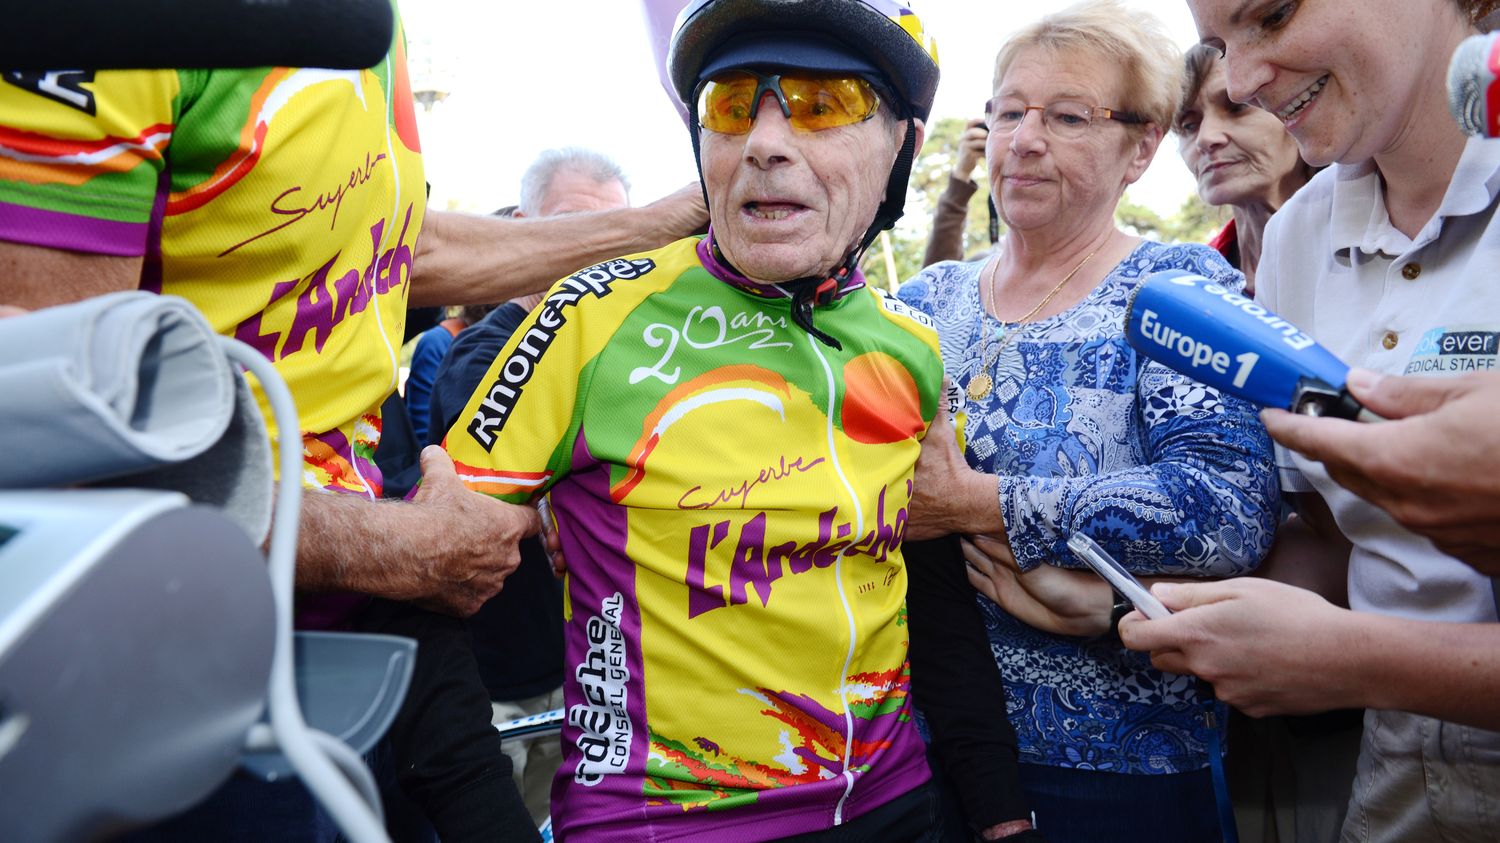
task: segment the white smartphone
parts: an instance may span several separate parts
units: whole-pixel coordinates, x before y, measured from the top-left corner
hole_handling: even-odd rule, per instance
[[[1068,548],[1118,591],[1149,619],[1160,619],[1168,616],[1172,613],[1131,574],[1087,535],[1076,533],[1068,541]]]

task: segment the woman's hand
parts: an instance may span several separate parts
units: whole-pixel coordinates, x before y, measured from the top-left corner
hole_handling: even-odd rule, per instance
[[[1006,541],[985,535],[974,535],[961,540],[971,584],[980,592],[1022,621],[1033,627],[1056,634],[1084,637],[1100,636],[1109,631],[1113,596],[1109,585],[1091,572],[1068,570],[1045,564],[1025,573],[1020,571]]]
[[[1159,620],[1149,620],[1134,611],[1119,624],[1122,641],[1131,649],[1151,652],[1153,665],[1161,671],[1198,676],[1212,683],[1218,698],[1256,717],[1278,714],[1303,714],[1337,707],[1365,705],[1360,695],[1363,684],[1389,680],[1353,668],[1371,646],[1361,615],[1335,607],[1313,592],[1265,579],[1247,577],[1217,582],[1156,587],[1152,592],[1175,614]]]

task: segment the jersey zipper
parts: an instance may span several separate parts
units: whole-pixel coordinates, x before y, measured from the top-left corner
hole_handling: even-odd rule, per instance
[[[857,643],[857,630],[854,615],[845,590],[842,572],[843,561],[853,545],[841,549],[834,566],[835,581],[848,626],[849,642],[843,667],[836,680],[844,711],[845,727],[845,745],[842,763],[842,774],[845,780],[845,788],[834,808],[834,825],[842,825],[844,805],[853,789],[854,778],[850,768],[851,754],[854,741],[854,725],[849,698],[848,677]],[[833,370],[817,340],[812,335],[804,334],[809,346],[817,356],[824,369],[828,388],[828,402],[825,416],[827,443],[831,465],[849,497],[854,514],[856,536],[864,534],[863,514],[860,499],[844,472],[838,455],[834,422],[837,388]]]

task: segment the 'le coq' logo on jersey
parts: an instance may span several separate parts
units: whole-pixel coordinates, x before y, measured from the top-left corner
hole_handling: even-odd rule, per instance
[[[468,434],[487,452],[491,450],[511,411],[549,345],[567,320],[564,308],[575,305],[587,294],[601,298],[609,293],[611,284],[616,280],[629,280],[641,277],[655,268],[655,263],[648,259],[616,259],[587,268],[565,279],[557,290],[545,299],[534,322],[499,370],[467,427]]]

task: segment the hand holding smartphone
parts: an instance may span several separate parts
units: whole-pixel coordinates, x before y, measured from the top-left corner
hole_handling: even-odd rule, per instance
[[[1067,541],[1069,549],[1111,585],[1149,619],[1160,619],[1168,616],[1172,613],[1131,574],[1087,535],[1076,533]]]

